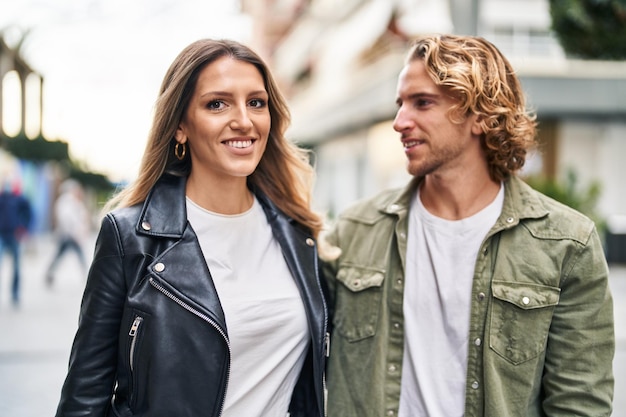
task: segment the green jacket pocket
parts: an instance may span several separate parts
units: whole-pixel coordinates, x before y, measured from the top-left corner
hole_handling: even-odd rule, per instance
[[[336,292],[336,308],[333,323],[338,332],[349,341],[354,342],[373,336],[377,325],[382,293],[382,284],[384,280],[384,271],[370,269],[358,266],[348,265],[341,265],[337,273],[337,280],[341,285],[337,285]]]
[[[548,335],[554,309],[559,302],[560,288],[527,283],[501,281],[493,280],[492,286],[493,303],[490,318],[490,348],[515,366],[536,357],[545,350]]]

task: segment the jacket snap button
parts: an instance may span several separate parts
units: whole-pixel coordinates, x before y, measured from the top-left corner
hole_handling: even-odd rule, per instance
[[[151,224],[149,222],[145,221],[141,223],[141,226],[144,230],[149,231],[151,228]]]
[[[514,218],[512,217],[508,217],[506,220],[507,223],[512,223],[514,220]]]
[[[154,266],[154,270],[157,272],[161,272],[165,269],[165,265],[162,263],[158,263]]]
[[[311,238],[307,238],[306,240],[306,244],[311,247],[314,246],[315,243],[313,239]]]
[[[522,302],[524,305],[528,305],[530,302],[530,301],[529,297],[525,296],[522,298]]]

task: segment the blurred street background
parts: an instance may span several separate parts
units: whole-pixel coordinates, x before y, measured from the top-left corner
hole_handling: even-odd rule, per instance
[[[317,173],[313,205],[331,220],[352,202],[409,180],[398,135],[392,128],[397,77],[412,39],[427,32],[479,35],[491,41],[508,57],[519,76],[530,108],[537,113],[539,150],[530,155],[520,175],[535,188],[593,218],[603,236],[614,294],[617,339],[615,417],[626,417],[626,375],[626,194],[624,190],[626,143],[626,3],[622,0],[191,0],[0,0],[0,183],[5,190],[28,199],[33,213],[23,244],[21,302],[13,308],[10,283],[13,263],[6,253],[0,257],[0,417],[37,417],[53,415],[67,361],[85,278],[75,254],[70,252],[57,266],[52,287],[45,281],[57,246],[53,234],[59,225],[53,210],[68,179],[80,184],[89,235],[83,244],[88,263],[101,207],[116,189],[134,179],[147,137],[154,101],[166,68],[182,48],[201,37],[231,38],[248,44],[266,60],[289,103],[293,121],[286,135],[310,151]]]

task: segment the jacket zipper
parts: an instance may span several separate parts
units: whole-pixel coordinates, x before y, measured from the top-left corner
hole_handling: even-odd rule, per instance
[[[170,299],[189,312],[195,315],[209,324],[216,329],[223,338],[227,346],[229,355],[229,360],[227,364],[227,373],[224,394],[218,415],[218,417],[222,415],[224,406],[225,394],[228,387],[230,376],[230,358],[232,354],[229,340],[226,334],[216,322],[205,314],[199,311],[182,300],[160,284],[153,278],[150,278],[149,281],[152,286]]]
[[[327,362],[330,352],[330,334],[328,331],[328,317],[325,313],[324,322],[324,341],[323,352],[325,356],[325,362]],[[326,380],[326,374],[325,369],[322,369],[323,409],[323,413],[324,417],[328,417],[328,390]],[[320,278],[318,273],[315,273],[317,287],[320,292],[324,311],[328,311],[328,310],[321,283]],[[316,256],[314,263],[316,270],[320,269],[319,268]]]
[[[323,384],[324,406],[323,412],[325,417],[329,416],[328,415],[327,411],[328,409],[328,390],[326,380],[326,374],[324,369],[322,376]],[[325,346],[325,351],[326,361],[328,360],[330,353],[330,333],[326,331],[324,340]]]
[[[330,354],[330,332],[328,332],[328,317],[325,313],[324,322],[324,346],[323,346],[325,357],[325,363],[328,363],[328,358]],[[324,408],[323,413],[324,417],[328,417],[328,390],[326,380],[326,373],[325,369],[322,369],[322,377],[323,399],[323,406]],[[328,311],[328,310],[319,275],[318,273],[315,273],[318,289],[320,292],[324,311]],[[317,262],[317,257],[314,262],[316,270],[319,270],[319,266]]]
[[[137,340],[137,336],[139,328],[144,318],[140,316],[136,316],[128,334],[131,338],[130,353],[129,352],[130,368],[131,372],[135,371],[134,370],[134,356]]]

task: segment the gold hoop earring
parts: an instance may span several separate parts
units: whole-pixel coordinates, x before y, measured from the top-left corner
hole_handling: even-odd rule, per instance
[[[177,159],[179,160],[183,160],[186,154],[186,144],[184,143],[177,142],[175,146],[174,153]],[[182,145],[182,151],[180,150],[181,148],[178,146],[180,146]]]

